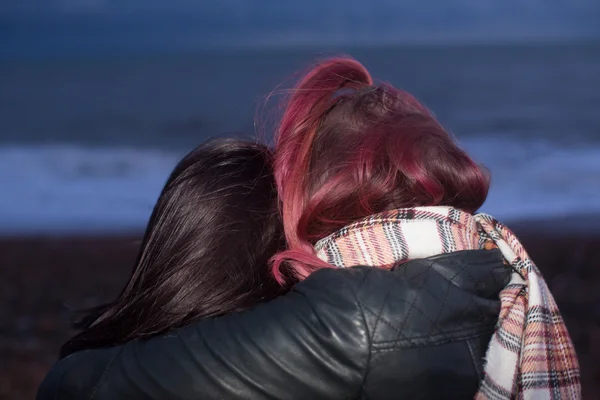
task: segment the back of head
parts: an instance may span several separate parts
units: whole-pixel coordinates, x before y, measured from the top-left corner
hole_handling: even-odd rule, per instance
[[[397,208],[421,206],[450,206],[469,212],[475,212],[485,201],[489,187],[489,176],[456,143],[429,110],[408,93],[386,84],[375,84],[368,71],[358,62],[350,58],[335,58],[319,63],[299,82],[288,101],[276,137],[275,175],[281,200],[283,225],[289,249],[274,257],[274,275],[281,281],[285,280],[278,273],[283,262],[290,262],[299,278],[305,277],[316,268],[329,266],[315,256],[313,247],[316,242],[348,224],[370,215]]]
[[[83,320],[84,331],[62,346],[62,356],[87,348],[116,345],[133,339],[150,337],[187,324],[196,319],[241,310],[279,295],[285,290],[273,278],[268,267],[269,258],[284,247],[283,231],[277,210],[277,198],[272,168],[272,153],[266,146],[235,140],[220,139],[203,144],[184,157],[171,174],[153,210],[131,278],[117,300],[96,310]]]

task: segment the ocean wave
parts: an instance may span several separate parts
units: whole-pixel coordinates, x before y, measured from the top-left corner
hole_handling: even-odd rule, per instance
[[[25,232],[88,231],[138,229],[144,226],[163,185],[181,155],[162,151],[113,148],[86,148],[66,146],[0,147],[0,184],[3,188],[0,198],[0,232],[11,233]]]
[[[486,137],[488,138],[471,139],[462,143],[463,147],[475,158],[490,170],[492,178],[491,190],[482,210],[505,220],[514,220],[562,216],[574,214],[600,214],[600,147],[596,144],[581,144],[573,143],[569,146],[542,139],[515,140]]]
[[[70,146],[0,146],[0,233],[81,232],[113,231],[143,228],[165,180],[183,153],[165,151],[116,148],[90,148]],[[516,141],[509,138],[483,138],[460,141],[466,150],[491,170],[492,185],[489,197],[482,210],[504,220],[515,220],[562,216],[572,214],[600,214],[600,146],[577,146],[565,147],[553,142],[540,140]]]

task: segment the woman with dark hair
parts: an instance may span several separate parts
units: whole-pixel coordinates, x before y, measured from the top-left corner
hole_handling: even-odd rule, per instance
[[[151,215],[131,277],[122,292],[115,301],[91,311],[79,325],[84,330],[68,341],[61,349],[61,358],[84,349],[113,346],[136,339],[146,339],[189,324],[198,319],[242,310],[283,293],[285,288],[277,284],[268,271],[268,260],[277,251],[283,248],[283,234],[277,211],[277,200],[272,169],[272,152],[265,146],[231,139],[211,140],[194,149],[181,160],[168,178]]]
[[[409,94],[386,84],[375,84],[367,70],[353,59],[337,58],[320,63],[305,75],[288,100],[276,138],[275,173],[287,246],[273,258],[273,276],[281,283],[289,282],[289,269],[300,281],[290,293],[247,311],[199,321],[160,337],[127,343],[113,348],[79,353],[57,364],[40,390],[40,400],[59,393],[63,398],[132,399],[242,398],[247,399],[470,399],[579,399],[581,394],[578,364],[574,349],[555,302],[536,266],[511,231],[488,215],[474,214],[487,198],[489,176],[456,143],[424,106]]]

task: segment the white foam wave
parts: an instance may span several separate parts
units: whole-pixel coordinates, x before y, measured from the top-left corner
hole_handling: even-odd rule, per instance
[[[489,197],[481,210],[505,220],[514,220],[586,214],[600,214],[600,148],[597,144],[564,146],[557,143],[540,140],[528,140],[518,141],[501,139],[483,138],[464,141],[463,146],[471,155],[490,169],[492,176],[492,183]]]
[[[156,199],[169,173],[176,163],[180,155],[160,151],[123,149],[95,149],[61,146],[62,147],[4,147],[0,149],[0,232],[9,233],[21,232],[92,231],[138,229],[146,223]]]
[[[79,232],[111,231],[143,228],[165,180],[182,154],[155,150],[123,149],[96,149],[67,146],[31,147],[0,147],[0,233]],[[481,138],[461,141],[468,152],[491,169],[493,180],[490,195],[482,210],[490,213],[503,220],[513,220],[561,216],[573,214],[600,214],[600,146],[562,147],[552,142]]]

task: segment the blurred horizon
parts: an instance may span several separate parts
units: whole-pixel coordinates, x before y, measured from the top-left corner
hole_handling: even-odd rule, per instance
[[[0,5],[0,184],[4,189],[0,201],[0,234],[116,231],[143,228],[164,181],[180,156],[209,137],[239,133],[254,135],[257,108],[271,91],[294,74],[325,54],[347,53],[364,63],[374,76],[409,91],[423,101],[472,156],[492,170],[492,188],[482,211],[513,221],[583,215],[600,215],[600,120],[600,0],[425,0],[418,2],[386,0],[308,0],[301,2],[274,0],[4,0]]]
[[[306,0],[302,2],[286,2],[279,0],[231,0],[209,1],[174,0],[6,0],[0,4],[0,57],[4,59],[43,57],[47,56],[177,52],[222,48],[373,45],[419,44],[423,43],[446,44],[584,41],[600,41],[600,0],[501,0],[425,0],[418,2],[391,0]]]

